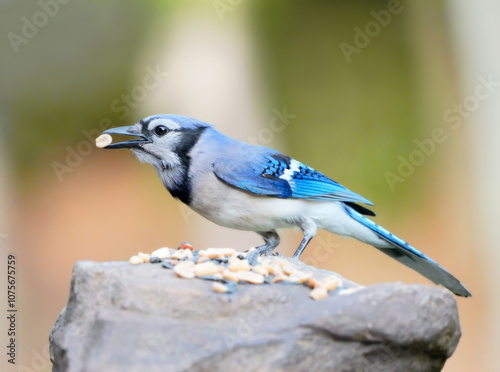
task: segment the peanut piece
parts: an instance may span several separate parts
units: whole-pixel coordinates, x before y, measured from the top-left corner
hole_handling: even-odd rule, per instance
[[[232,271],[248,271],[252,268],[251,267],[249,263],[248,260],[244,259],[245,260],[241,260],[237,258],[231,258],[229,261],[228,269]]]
[[[162,259],[170,258],[171,254],[171,252],[169,248],[165,247],[163,248],[158,249],[151,253],[151,256],[157,257],[161,260]]]
[[[260,274],[250,271],[238,271],[237,273],[239,281],[240,280],[241,280],[254,284],[263,284],[264,282],[264,276]]]
[[[112,137],[108,134],[102,134],[94,141],[96,141],[96,145],[98,148],[102,148],[106,147],[112,143]]]
[[[144,261],[143,257],[137,256],[139,255],[134,255],[129,259],[129,263],[134,265],[143,264],[144,262]]]
[[[206,276],[210,276],[216,274],[218,271],[218,266],[214,263],[210,261],[206,261],[208,262],[201,263],[194,266],[194,273],[196,277]]]
[[[310,292],[310,297],[315,300],[320,300],[326,298],[328,295],[326,288],[322,287],[317,287]]]
[[[151,258],[151,256],[149,254],[141,252],[140,251],[137,255],[142,258],[143,258],[144,262],[145,263],[149,263]]]
[[[214,282],[212,286],[215,292],[220,293],[226,293],[228,290],[227,286],[225,284],[218,282]]]
[[[222,274],[224,279],[236,282],[240,281],[239,280],[237,273],[229,270],[227,269],[225,269]]]
[[[335,277],[327,277],[323,279],[321,283],[325,287],[327,291],[331,291],[337,289],[340,283],[339,279]]]
[[[190,265],[182,263],[178,263],[174,268],[174,271],[176,275],[182,278],[188,279],[192,279],[195,277],[194,268]]]
[[[269,275],[268,270],[262,265],[252,266],[252,271],[253,271],[266,277]]]

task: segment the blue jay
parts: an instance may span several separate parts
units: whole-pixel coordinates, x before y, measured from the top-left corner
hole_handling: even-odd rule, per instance
[[[298,161],[269,148],[247,144],[228,137],[219,132],[211,125],[192,118],[178,115],[156,115],[145,118],[134,125],[106,130],[104,134],[135,136],[132,140],[107,145],[107,149],[129,148],[140,161],[153,165],[164,185],[170,193],[198,213],[216,224],[230,228],[255,232],[263,238],[265,244],[257,248],[260,254],[269,254],[281,241],[275,229],[297,227],[302,230],[304,237],[293,257],[298,259],[319,228],[339,235],[353,237],[376,248],[434,282],[444,286],[457,295],[467,297],[471,294],[457,279],[432,260],[402,240],[364,216],[376,216],[372,211],[359,204],[373,205],[370,201],[356,194],[317,171]]]

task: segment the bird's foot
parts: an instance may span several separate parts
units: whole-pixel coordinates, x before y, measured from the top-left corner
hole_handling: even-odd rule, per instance
[[[266,245],[261,246],[257,247],[256,251],[253,252],[259,252],[257,253],[261,256],[270,256],[274,255],[275,251],[274,253],[273,251],[275,247],[270,247]]]
[[[250,264],[251,265],[256,265],[257,263],[258,258],[260,254],[261,253],[257,250],[253,250],[247,254],[246,258]]]
[[[260,255],[265,256],[278,257],[283,258],[283,256],[282,254],[278,252],[274,252],[270,250],[264,252]]]

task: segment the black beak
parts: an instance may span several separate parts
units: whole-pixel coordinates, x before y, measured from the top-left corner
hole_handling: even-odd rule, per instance
[[[113,134],[131,136],[140,137],[137,139],[133,139],[129,141],[114,143],[103,148],[108,149],[133,148],[137,148],[141,144],[153,142],[147,136],[142,133],[137,133],[137,128],[133,126],[125,126],[123,127],[112,128],[103,132],[103,134],[108,134],[112,135]]]

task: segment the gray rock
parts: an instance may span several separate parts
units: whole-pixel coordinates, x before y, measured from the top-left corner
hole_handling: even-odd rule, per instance
[[[319,302],[309,298],[309,289],[304,286],[279,284],[267,285],[240,285],[238,291],[230,295],[214,293],[210,281],[178,279],[172,271],[157,264],[131,265],[124,262],[98,263],[85,261],[76,263],[73,273],[69,300],[50,334],[51,356],[56,372],[198,371],[439,371],[454,351],[461,336],[456,301],[450,292],[444,289],[422,285],[405,285],[398,283],[371,285],[350,294],[339,294],[338,290]],[[313,269],[316,276],[333,275],[328,271]],[[358,286],[344,279],[344,287]]]

